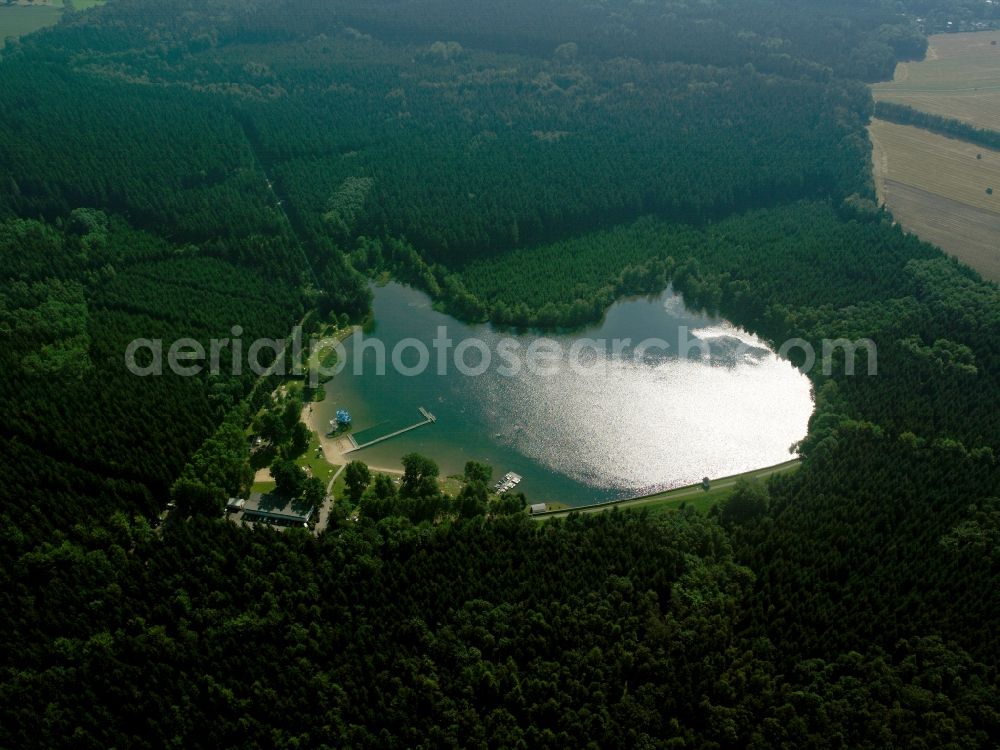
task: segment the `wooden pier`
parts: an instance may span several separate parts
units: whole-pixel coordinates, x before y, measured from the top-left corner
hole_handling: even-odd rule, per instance
[[[384,442],[421,427],[436,423],[437,418],[422,406],[418,408],[424,419],[417,423],[363,444],[358,445],[352,436],[349,437],[353,446],[351,449],[344,452],[345,454],[360,451],[380,443]]]

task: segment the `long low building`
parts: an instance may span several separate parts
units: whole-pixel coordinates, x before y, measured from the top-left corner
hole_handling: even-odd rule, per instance
[[[267,523],[283,526],[307,526],[315,513],[315,508],[299,500],[288,500],[273,493],[253,493],[247,501],[243,509],[242,520],[259,523]]]

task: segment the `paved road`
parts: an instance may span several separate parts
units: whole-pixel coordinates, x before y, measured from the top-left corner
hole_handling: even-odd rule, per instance
[[[332,493],[333,487],[339,477],[346,467],[346,465],[341,465],[337,471],[331,477],[326,488],[326,496],[324,502],[319,510],[319,515],[315,529],[315,533],[318,534],[325,530],[328,526],[330,513],[334,499]]]

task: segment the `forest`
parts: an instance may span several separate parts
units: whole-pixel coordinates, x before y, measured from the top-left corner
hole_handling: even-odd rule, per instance
[[[287,0],[115,0],[6,47],[0,66],[0,292],[0,488],[0,747],[351,747],[996,748],[1000,738],[1000,289],[901,229],[875,204],[866,125],[876,110],[866,85],[927,50],[924,34],[948,22],[994,24],[995,9],[967,2],[764,0],[694,3]],[[797,471],[741,486],[713,511],[617,512],[538,522],[523,513],[524,496],[491,499],[489,471],[469,465],[461,493],[443,494],[433,457],[407,456],[399,487],[354,463],[325,532],[242,528],[221,519],[217,503],[247,488],[254,470],[247,430],[271,436],[276,477],[302,494],[318,491],[289,462],[309,442],[295,419],[302,403],[269,404],[277,379],[236,372],[137,378],[123,364],[128,342],[143,338],[278,337],[331,320],[361,322],[369,312],[371,277],[388,275],[424,288],[460,318],[516,327],[568,328],[597,320],[618,297],[675,287],[691,306],[717,313],[770,341],[870,338],[878,344],[878,377],[854,377],[841,357],[830,373],[810,372],[817,402]]]

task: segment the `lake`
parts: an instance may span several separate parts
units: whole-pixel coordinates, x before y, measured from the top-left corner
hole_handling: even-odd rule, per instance
[[[500,331],[489,325],[468,325],[435,310],[426,293],[396,283],[374,288],[374,329],[363,336],[370,346],[358,354],[349,340],[344,370],[327,384],[327,399],[319,406],[325,423],[339,409],[349,409],[359,443],[420,421],[419,406],[433,413],[438,421],[352,455],[374,466],[398,469],[402,455],[416,451],[436,460],[444,475],[459,474],[469,459],[491,463],[496,479],[511,470],[525,478],[520,487],[531,501],[578,505],[644,494],[778,464],[791,458],[789,447],[805,437],[813,406],[810,381],[759,339],[721,319],[686,309],[682,297],[669,289],[658,296],[622,300],[609,309],[602,323],[575,332],[543,335]],[[377,338],[386,349],[384,374],[378,374],[379,353],[372,345]],[[459,347],[463,352],[462,373],[454,358]],[[441,326],[454,346],[445,349]]]

